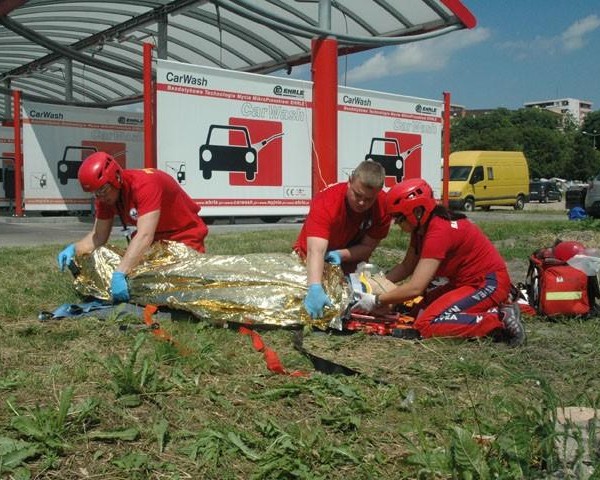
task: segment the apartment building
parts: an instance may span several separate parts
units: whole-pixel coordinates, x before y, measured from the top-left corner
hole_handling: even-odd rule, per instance
[[[523,103],[524,108],[543,108],[562,115],[563,117],[570,116],[575,121],[577,125],[581,125],[586,115],[592,111],[592,102],[571,98],[564,98],[560,99],[557,99]]]

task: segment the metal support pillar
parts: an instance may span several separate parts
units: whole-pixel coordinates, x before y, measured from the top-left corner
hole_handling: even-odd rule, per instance
[[[449,207],[449,166],[450,144],[451,114],[450,116],[451,102],[451,96],[449,92],[443,92],[444,105],[443,120],[443,172],[442,195],[442,202],[444,206]]]
[[[65,88],[65,101],[69,102],[73,102],[73,64],[72,59],[65,59],[64,66]]]
[[[22,151],[21,128],[21,92],[17,89],[13,94],[14,111],[13,116],[14,140],[14,162],[15,174],[14,178],[15,184],[15,214],[18,218],[23,216],[23,193],[22,189],[23,181],[23,158]]]
[[[313,110],[313,138],[314,146],[312,154],[312,196],[327,186],[337,181],[337,95],[338,81],[337,74],[338,44],[334,37],[312,39],[312,64],[313,96],[312,100]],[[324,29],[331,30],[331,0],[319,0],[319,26]]]
[[[157,34],[157,58],[159,59],[166,60],[168,52],[168,19],[166,14],[159,17],[157,24],[158,31]]]
[[[12,118],[12,114],[11,110],[12,104],[12,97],[9,92],[5,94],[5,99],[4,118],[7,120]],[[4,80],[4,85],[7,90],[10,90],[11,86],[11,80],[8,78]]]
[[[153,45],[149,43],[144,43],[143,48],[143,67],[144,91],[143,104],[144,110],[143,114],[144,120],[144,168],[156,168],[155,145],[155,135],[154,122],[155,114],[155,95],[154,84],[152,76],[152,51]]]

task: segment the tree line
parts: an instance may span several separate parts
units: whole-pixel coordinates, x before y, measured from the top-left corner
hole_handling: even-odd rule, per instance
[[[583,132],[600,134],[600,110],[589,113],[580,127],[570,118],[566,118],[550,111],[536,108],[524,108],[517,110],[499,108],[482,115],[452,119],[451,128],[451,151],[480,150],[523,151],[528,161],[531,178],[548,178],[557,177],[569,180],[579,180],[584,181],[600,173],[600,136],[594,137]]]

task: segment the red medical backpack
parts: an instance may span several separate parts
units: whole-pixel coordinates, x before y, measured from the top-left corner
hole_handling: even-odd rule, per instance
[[[541,315],[551,316],[560,315],[575,316],[589,314],[594,305],[598,287],[596,277],[589,277],[583,272],[570,266],[564,261],[554,257],[552,248],[545,248],[536,251],[531,256],[526,281],[526,286],[530,305]]]

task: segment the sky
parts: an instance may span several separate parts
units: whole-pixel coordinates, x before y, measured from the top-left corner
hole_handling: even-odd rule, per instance
[[[432,99],[441,99],[444,91],[450,92],[452,104],[472,109],[499,108],[518,109],[526,102],[563,98],[574,98],[591,102],[593,110],[600,110],[600,0],[461,0],[478,20],[475,29],[458,31],[432,39],[398,46],[380,48],[339,58],[340,75],[339,84],[351,87]]]

